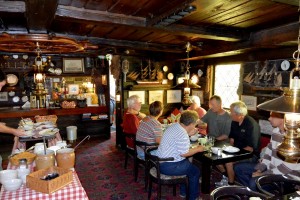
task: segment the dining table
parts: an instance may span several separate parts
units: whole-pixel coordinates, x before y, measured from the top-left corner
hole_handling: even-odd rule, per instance
[[[298,191],[291,193],[282,195],[280,196],[274,196],[269,198],[268,200],[300,200],[300,191]]]
[[[201,188],[201,192],[206,194],[210,193],[210,183],[212,167],[215,165],[226,164],[224,163],[234,162],[247,159],[252,157],[253,153],[243,149],[241,149],[237,152],[233,153],[222,151],[221,155],[218,155],[213,153],[209,151],[200,152],[193,155],[193,158],[201,163],[202,170],[201,175],[202,173]],[[222,148],[225,146],[229,146],[231,145],[227,142],[223,141],[215,141],[214,146],[214,147],[218,147]]]
[[[3,186],[1,187],[0,194],[0,199],[19,200],[30,200],[34,199],[45,200],[55,200],[53,199],[62,200],[87,200],[89,199],[84,189],[74,168],[70,170],[72,170],[72,174],[73,178],[72,182],[60,189],[50,194],[42,193],[31,189],[26,186],[26,183],[21,186],[18,190],[14,191],[6,191]],[[32,173],[35,169],[35,162],[30,163],[28,167]],[[7,168],[8,169],[16,169],[19,167],[14,165],[12,165],[9,161]]]

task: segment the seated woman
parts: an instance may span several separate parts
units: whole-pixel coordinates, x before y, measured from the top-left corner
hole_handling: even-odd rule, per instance
[[[189,161],[187,158],[199,152],[203,152],[203,146],[200,145],[194,148],[190,148],[190,141],[189,136],[195,134],[195,126],[197,125],[198,115],[195,111],[191,111],[187,110],[182,112],[179,123],[175,123],[168,127],[164,133],[162,137],[161,142],[158,148],[157,155],[158,157],[163,158],[173,157],[175,161],[164,162],[160,164],[161,169],[161,173],[168,175],[188,175],[189,184],[189,195],[190,199],[197,199],[199,196],[199,183],[200,171],[198,167],[191,163]],[[185,185],[180,185],[180,196],[186,196],[185,189]]]
[[[200,98],[197,96],[191,96],[190,98],[192,102],[192,104],[186,109],[189,110],[193,110],[197,112],[199,117],[200,120],[204,115],[205,115],[207,111],[203,108],[201,107]],[[206,125],[202,127],[205,127],[203,128],[198,125],[199,130],[199,134],[200,133],[204,135],[206,135],[207,134],[206,129]]]
[[[159,144],[163,133],[162,126],[158,119],[162,114],[163,110],[163,106],[161,102],[159,101],[155,101],[149,105],[149,111],[150,115],[145,117],[140,123],[139,127],[138,128],[136,136],[136,140],[148,143],[157,143]],[[144,158],[144,150],[140,148],[137,148],[138,155],[140,158]]]
[[[139,96],[135,95],[131,95],[127,100],[127,106],[128,106],[127,110],[124,114],[123,119],[123,132],[127,133],[131,133],[136,134],[141,118],[142,120],[146,115],[142,113],[140,113],[141,106],[141,102]],[[129,147],[134,148],[134,142],[131,140],[127,138],[126,139],[126,143]]]

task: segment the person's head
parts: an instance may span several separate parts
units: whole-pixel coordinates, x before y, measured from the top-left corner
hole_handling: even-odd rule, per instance
[[[212,95],[214,96],[210,97],[209,104],[210,109],[214,112],[219,112],[222,108],[222,101],[221,97],[217,95]]]
[[[197,124],[198,119],[199,119],[198,115],[196,111],[188,110],[186,110],[182,112],[180,118],[179,122],[184,125],[187,132],[190,133],[193,129],[194,131],[194,129]]]
[[[190,97],[192,104],[190,105],[191,109],[193,109],[194,110],[201,106],[200,99],[198,96],[192,96]]]
[[[132,109],[138,111],[140,111],[141,107],[141,102],[139,96],[135,95],[130,96],[127,100],[127,103],[128,109]]]
[[[155,101],[151,103],[149,107],[149,111],[150,115],[156,117],[161,116],[163,109],[163,104],[159,101]]]
[[[231,117],[233,121],[239,122],[243,121],[244,117],[248,114],[247,107],[244,102],[240,101],[239,101],[232,103],[230,106],[230,111]]]
[[[275,127],[282,128],[283,130],[284,120],[284,114],[282,113],[271,112],[270,115],[269,119],[267,120],[269,120],[271,125],[275,128],[277,128]]]
[[[6,75],[0,68],[0,92],[2,88],[6,83]]]

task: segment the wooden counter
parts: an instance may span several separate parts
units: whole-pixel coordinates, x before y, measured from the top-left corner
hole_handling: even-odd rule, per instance
[[[86,113],[100,114],[107,113],[107,107],[105,106],[96,106],[98,107],[93,107],[75,108],[65,109],[61,108],[55,109],[48,109],[44,108],[40,109],[26,109],[16,108],[18,109],[10,108],[0,108],[0,119],[5,118],[10,118],[33,117],[37,115],[58,115],[56,116],[63,115],[76,115]]]

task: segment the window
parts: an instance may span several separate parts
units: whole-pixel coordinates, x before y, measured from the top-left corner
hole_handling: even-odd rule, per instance
[[[232,103],[239,100],[239,95],[238,90],[240,86],[240,75],[241,65],[239,64],[232,64],[228,65],[217,65],[215,69],[215,76],[214,93],[215,95],[219,95],[222,99],[223,107],[225,108],[229,108],[231,103]]]

